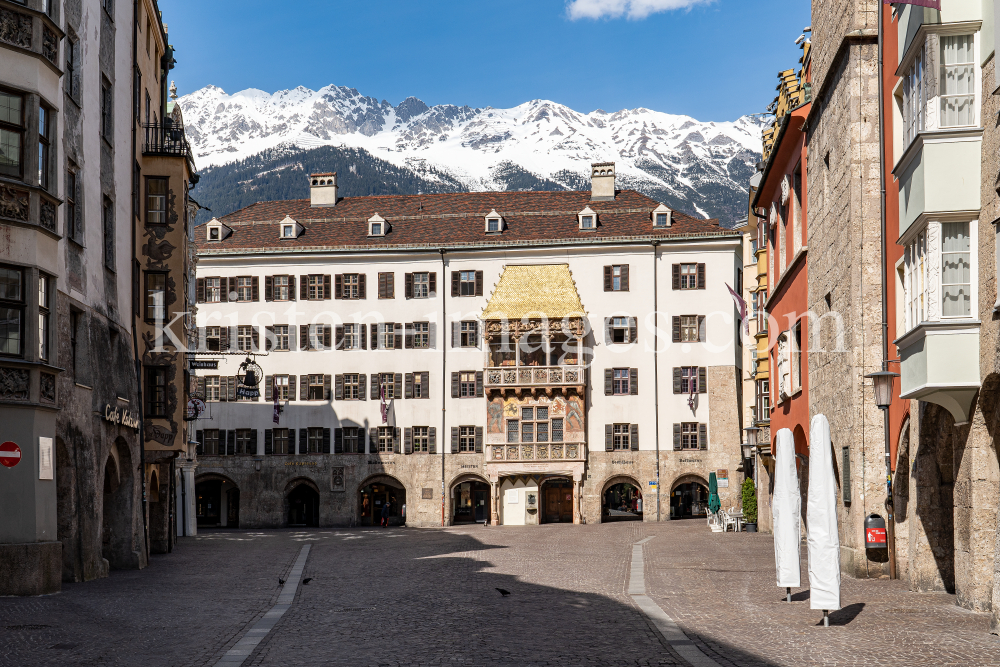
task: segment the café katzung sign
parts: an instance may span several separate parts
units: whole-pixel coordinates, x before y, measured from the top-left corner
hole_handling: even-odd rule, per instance
[[[123,411],[119,408],[113,408],[110,404],[106,404],[104,414],[105,421],[130,428],[137,431],[139,430],[139,416],[137,412],[131,412]]]

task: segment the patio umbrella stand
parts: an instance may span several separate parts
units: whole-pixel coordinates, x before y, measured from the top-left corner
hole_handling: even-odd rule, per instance
[[[772,513],[777,586],[786,590],[786,601],[791,603],[791,587],[800,587],[800,538],[801,504],[795,458],[793,433],[788,429],[782,429],[777,432],[776,443]]]
[[[808,569],[810,585],[810,608],[823,610],[823,626],[829,627],[829,611],[841,609],[840,592],[841,576],[839,560],[840,550],[837,510],[836,487],[829,422],[825,416],[821,414],[813,417],[810,424],[810,456],[807,508],[807,529]]]

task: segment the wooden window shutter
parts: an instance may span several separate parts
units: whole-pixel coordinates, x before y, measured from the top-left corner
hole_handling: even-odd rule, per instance
[[[406,399],[413,399],[413,373],[405,373],[404,398]]]
[[[196,430],[196,439],[198,443],[197,445],[196,452],[197,455],[204,455],[204,445],[205,439],[203,430]]]
[[[429,427],[428,432],[429,433],[428,440],[428,454],[436,454],[436,427]]]
[[[206,301],[206,297],[205,278],[198,278],[196,282],[196,299],[197,303],[203,303]]]
[[[429,349],[436,349],[436,322],[428,322],[428,341]]]
[[[680,290],[680,264],[672,264],[672,290]]]
[[[484,375],[483,371],[476,371],[475,379],[476,385],[475,384],[476,397],[484,397]]]
[[[385,274],[386,276],[386,298],[393,299],[394,297],[394,272],[389,272]]]
[[[698,342],[707,342],[706,323],[706,317],[702,315],[698,315]]]
[[[630,449],[633,451],[639,451],[639,424],[630,424]]]
[[[612,266],[607,266],[607,265],[603,267],[604,275],[604,291],[612,291],[612,285],[613,287],[612,278]]]
[[[274,340],[274,326],[265,326],[265,351],[268,351],[272,349]]]
[[[273,455],[273,434],[271,429],[265,429],[264,434],[264,455],[266,456]]]
[[[295,300],[296,288],[296,280],[295,276],[290,275],[288,276],[289,284],[289,300]]]
[[[428,287],[429,297],[432,298],[436,296],[436,272],[430,272],[428,278]]]
[[[383,374],[379,373],[373,373],[370,377],[370,400],[377,400],[381,397],[379,395],[380,385],[380,381]]]
[[[235,430],[225,430],[226,435],[225,454],[228,455],[235,455]]]
[[[298,342],[297,337],[297,332],[296,325],[288,325],[288,341],[290,350],[295,350]]]
[[[324,350],[328,350],[331,349],[331,339],[332,329],[331,325],[323,325],[323,342]]]
[[[300,378],[300,390],[301,400],[310,400],[309,391],[309,375],[301,375]]]
[[[452,398],[459,398],[459,372],[451,372],[451,390]]]
[[[707,393],[707,371],[706,367],[698,367],[698,393]]]
[[[680,316],[672,316],[672,342],[681,342],[681,321]]]
[[[253,326],[251,329],[252,351],[260,351],[259,338],[259,326]]]
[[[699,449],[706,450],[708,447],[707,428],[707,424],[701,423],[698,425],[699,433],[698,439],[699,445]]]
[[[297,377],[294,375],[289,375],[288,387],[289,395],[288,401],[292,401],[297,400],[296,396],[297,382]]]
[[[605,451],[614,451],[614,443],[613,424],[605,424]]]
[[[402,394],[402,387],[403,377],[401,373],[395,373],[392,377],[392,387],[391,398],[396,399],[400,398]]]
[[[392,439],[393,445],[393,453],[400,454],[400,427],[393,427]]]
[[[475,453],[482,453],[483,451],[484,430],[482,426],[475,426]]]
[[[482,332],[479,321],[475,321],[474,323],[475,342],[475,346],[480,349],[482,348]]]
[[[378,453],[378,427],[370,427],[368,431],[369,449],[369,453]]]
[[[264,398],[265,401],[273,401],[272,382],[272,375],[265,375],[264,380],[265,397]]]
[[[301,325],[299,332],[299,349],[303,351],[310,349],[309,330],[309,325]]]
[[[677,423],[673,423],[673,448],[676,452],[681,449],[681,424]]]
[[[203,399],[207,400],[206,387],[206,377],[198,377],[197,380],[197,390],[200,395]]]
[[[327,374],[323,376],[324,378],[323,382],[324,386],[324,400],[330,400],[331,396],[331,382],[332,376]]]
[[[265,276],[265,301],[273,301],[273,276]]]
[[[300,278],[300,300],[308,300],[308,275],[301,275]]]
[[[682,368],[680,367],[673,367],[673,393],[678,394],[682,393],[682,381],[683,383]]]
[[[451,296],[456,297],[460,296],[460,272],[456,271],[451,271]]]
[[[227,351],[229,348],[229,327],[220,327],[220,351]]]
[[[343,299],[343,274],[336,274],[334,277],[334,299]]]
[[[406,273],[404,276],[404,297],[407,299],[413,299],[413,273]]]
[[[259,301],[259,277],[254,275],[251,279],[251,299],[254,303]]]
[[[611,345],[612,341],[611,330],[612,318],[607,318],[607,316],[604,320],[604,333],[605,345]]]
[[[378,273],[377,297],[380,299],[384,299],[389,298],[387,295],[387,277],[389,274],[382,272]]]
[[[413,327],[412,323],[407,323],[404,328],[404,349],[412,349],[413,345]]]
[[[219,401],[228,401],[228,376],[220,376],[219,380],[220,384]]]
[[[403,325],[398,323],[393,325],[394,327],[394,349],[401,349],[403,346]]]
[[[228,296],[229,292],[228,287],[228,278],[224,277],[220,277],[220,302],[228,302]]]
[[[334,428],[334,454],[343,454],[343,428]]]
[[[358,285],[359,299],[366,299],[366,274],[362,273],[358,275]]]
[[[420,372],[421,379],[421,383],[424,390],[423,398],[428,399],[430,398],[429,391],[429,372]]]
[[[308,429],[304,428],[299,428],[299,435],[298,454],[306,454],[308,451]]]
[[[629,291],[629,264],[625,264],[621,266],[621,291]]]
[[[459,453],[459,427],[451,427],[451,453],[455,454]]]
[[[371,337],[370,344],[372,350],[384,349],[379,338],[379,329],[385,327],[385,324],[372,323],[370,333]]]
[[[475,273],[475,296],[483,296],[483,271],[477,270]]]
[[[637,343],[637,317],[628,317],[629,333],[629,343]]]
[[[230,376],[228,383],[228,391],[229,401],[236,401],[236,386],[237,378],[234,376]]]
[[[630,368],[630,381],[629,385],[630,391],[630,395],[638,395],[638,368]]]
[[[404,427],[403,432],[404,454],[412,454],[413,450],[412,427]]]
[[[322,454],[331,454],[331,429],[327,427],[323,427],[322,444]]]
[[[460,324],[457,322],[451,322],[451,348],[459,347],[460,339]]]
[[[360,345],[361,349],[367,349],[368,336],[366,324],[360,324],[360,333],[359,337]]]
[[[606,396],[613,395],[613,369],[609,368],[604,370],[604,392]]]
[[[359,390],[358,395],[359,400],[366,400],[367,394],[364,389],[367,383],[367,374],[359,374],[358,379],[358,386]]]
[[[705,263],[698,263],[697,268],[697,289],[704,290],[706,287],[705,271],[706,267]]]
[[[334,345],[335,349],[343,349],[344,339],[345,336],[344,331],[344,325],[337,325],[335,328]]]

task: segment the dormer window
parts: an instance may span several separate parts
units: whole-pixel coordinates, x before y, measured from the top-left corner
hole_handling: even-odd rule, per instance
[[[592,231],[597,229],[597,214],[588,206],[578,214],[579,229],[585,231]]]
[[[388,223],[380,216],[377,213],[368,220],[369,226],[369,236],[376,237],[384,236],[388,230]]]
[[[660,204],[657,208],[652,211],[652,219],[654,228],[666,228],[670,226],[672,222],[672,210],[662,204]]]
[[[294,225],[282,225],[282,238],[294,238],[295,234],[295,229]]]
[[[488,233],[500,233],[503,231],[504,223],[502,216],[494,209],[486,216],[485,223],[485,231]]]
[[[286,217],[279,222],[279,233],[280,239],[296,239],[304,229],[297,221],[286,215]]]
[[[213,226],[208,229],[208,240],[215,241],[220,240],[220,228],[217,226]]]
[[[217,218],[212,218],[206,225],[206,237],[208,241],[220,241],[225,239],[232,233],[232,229],[220,222]]]

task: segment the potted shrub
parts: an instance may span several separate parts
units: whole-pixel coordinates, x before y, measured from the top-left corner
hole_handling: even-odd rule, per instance
[[[742,508],[744,521],[744,525],[746,532],[751,533],[757,532],[757,504],[754,483],[750,477],[744,480],[742,487]]]

